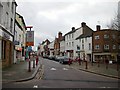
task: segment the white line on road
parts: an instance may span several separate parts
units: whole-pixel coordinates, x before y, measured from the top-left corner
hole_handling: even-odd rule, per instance
[[[38,85],[34,85],[33,88],[38,88]]]
[[[69,70],[67,68],[63,68],[63,70]]]
[[[57,70],[55,68],[51,68],[50,70]]]

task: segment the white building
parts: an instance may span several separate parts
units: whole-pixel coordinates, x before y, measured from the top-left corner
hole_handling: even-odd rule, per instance
[[[76,43],[79,48],[77,51],[77,53],[80,54],[80,57],[82,60],[85,58],[85,60],[92,61],[92,30],[91,32],[84,34],[80,35],[77,39],[76,37],[76,42],[78,43]],[[79,56],[79,55],[78,55],[78,56]]]
[[[16,13],[16,17],[15,26],[15,36],[14,43],[15,41],[14,45],[15,43],[14,57],[14,63],[16,63],[16,62],[21,60],[25,60],[25,47],[26,39],[25,41],[26,37],[26,27],[25,29],[26,26],[23,18],[20,14]]]
[[[74,34],[76,30],[75,29],[73,26],[72,30],[73,31],[71,31],[66,34],[65,35],[65,55],[72,58],[75,56],[74,53],[75,52],[74,49],[75,35],[76,34]],[[76,36],[76,38],[77,38],[77,37]]]
[[[88,50],[90,49],[91,51],[92,49],[91,50],[92,44],[92,39],[91,37],[89,41],[89,36],[93,35],[90,33],[92,33],[92,29],[89,28],[86,24],[87,23],[82,22],[81,25],[81,27],[76,29],[73,27],[72,30],[73,31],[71,31],[66,34],[65,35],[65,52],[67,56],[73,58],[74,60],[77,56],[78,58],[78,54],[80,51],[80,56],[82,59],[83,55],[83,51],[82,53],[83,49],[86,53],[91,55],[91,52],[93,52]],[[86,42],[82,43],[80,42],[81,38],[83,39],[82,42],[85,38]],[[78,48],[79,46],[80,50],[79,52]],[[90,48],[89,49],[89,44],[90,44]],[[86,58],[88,58],[87,55]],[[80,41],[79,39],[80,37]]]
[[[16,4],[15,0],[7,1],[7,0],[4,2],[0,1],[0,64],[2,61],[2,64],[3,68],[8,66],[12,65],[14,57],[12,57],[14,53],[14,42],[13,44],[14,38],[14,34],[15,20],[15,16],[16,8],[17,4]]]
[[[120,0],[118,3],[118,24],[120,30]]]

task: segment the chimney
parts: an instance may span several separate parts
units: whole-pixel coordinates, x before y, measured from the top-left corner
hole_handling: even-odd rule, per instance
[[[83,27],[87,25],[85,24],[87,23],[83,22],[81,23],[81,27]]]
[[[101,27],[100,25],[96,25],[96,31],[100,31]]]
[[[72,27],[72,31],[76,30],[75,29],[75,27]]]
[[[58,34],[58,37],[61,41],[62,37],[62,33],[60,31]]]

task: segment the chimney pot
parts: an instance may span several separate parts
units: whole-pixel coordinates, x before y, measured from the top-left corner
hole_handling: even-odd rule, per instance
[[[101,27],[100,25],[97,25],[96,28],[97,31],[100,31]]]
[[[72,31],[75,30],[75,27],[72,27]]]
[[[87,25],[85,24],[87,23],[83,22],[81,23],[81,27],[83,27]]]

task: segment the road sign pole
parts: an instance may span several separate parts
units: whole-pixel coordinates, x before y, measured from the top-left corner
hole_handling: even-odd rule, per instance
[[[31,66],[30,55],[30,51],[29,54],[29,63],[28,72],[31,72]]]
[[[31,51],[27,50],[29,51],[29,62],[28,68],[28,72],[31,72],[31,60],[30,59],[31,59],[30,55]],[[31,28],[34,28],[31,26],[27,26],[26,29],[29,28],[30,28],[30,30],[31,32]]]

